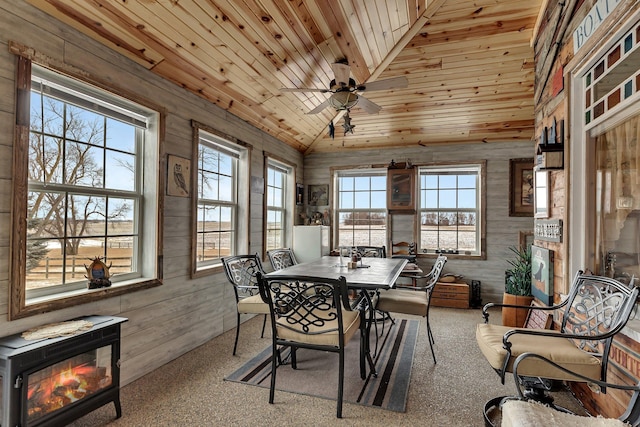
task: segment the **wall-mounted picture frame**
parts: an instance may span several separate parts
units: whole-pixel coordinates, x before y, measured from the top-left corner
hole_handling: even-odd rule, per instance
[[[308,199],[307,203],[311,206],[329,206],[329,201],[328,197],[329,195],[329,186],[326,184],[321,184],[319,185],[308,185]]]
[[[549,172],[545,170],[535,170],[534,187],[534,218],[549,218]]]
[[[526,216],[533,216],[534,212],[534,190],[533,186],[534,176],[534,158],[521,158],[519,159],[510,159],[509,168],[509,216],[519,217]]]
[[[534,245],[532,245],[531,248],[532,295],[545,304],[552,305],[553,301],[553,272],[554,252],[552,250]]]
[[[190,196],[191,182],[191,161],[188,159],[173,155],[168,155],[167,168],[167,196],[188,197]]]
[[[300,206],[304,204],[303,198],[304,190],[304,185],[300,183],[296,183],[296,191],[295,195],[296,205]]]
[[[387,174],[387,208],[391,214],[398,213],[411,214],[415,213],[415,168],[405,168],[403,169],[388,169]]]

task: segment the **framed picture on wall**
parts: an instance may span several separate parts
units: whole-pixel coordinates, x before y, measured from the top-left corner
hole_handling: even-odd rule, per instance
[[[329,187],[326,183],[321,185],[308,185],[308,199],[307,203],[311,206],[328,206],[329,204],[328,198],[329,194]]]
[[[388,169],[387,176],[387,207],[390,213],[402,213],[411,214],[415,213],[415,172],[414,168],[407,168],[403,169]]]
[[[172,196],[185,197],[189,197],[190,193],[191,163],[189,159],[184,158],[173,155],[168,155],[167,168],[167,195]]]
[[[534,245],[531,248],[532,295],[549,306],[553,303],[553,272],[554,252],[552,250]]]
[[[533,216],[534,208],[533,168],[534,164],[533,158],[524,158],[522,159],[510,159],[509,178],[509,216]]]

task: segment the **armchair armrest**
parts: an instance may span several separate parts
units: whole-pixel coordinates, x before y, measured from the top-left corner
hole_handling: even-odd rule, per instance
[[[568,300],[566,300],[561,303],[557,305],[550,306],[526,305],[519,305],[507,304],[495,302],[491,302],[484,305],[482,309],[482,314],[484,319],[484,323],[488,323],[489,318],[489,314],[488,310],[493,307],[521,308],[546,311],[556,310],[562,308],[567,304]]]

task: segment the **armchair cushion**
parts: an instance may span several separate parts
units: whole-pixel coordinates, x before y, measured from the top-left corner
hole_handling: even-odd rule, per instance
[[[260,294],[256,294],[239,300],[237,305],[238,313],[257,314],[269,314],[269,307],[261,298]]]
[[[513,362],[518,355],[535,349],[537,353],[579,374],[592,378],[599,379],[601,375],[601,360],[593,354],[579,349],[572,340],[560,337],[515,334],[510,337],[512,354],[506,372],[512,372]],[[478,324],[476,332],[476,338],[480,349],[493,368],[501,371],[507,352],[503,345],[503,338],[505,333],[510,330],[525,329],[492,324]],[[579,380],[567,373],[561,371],[538,359],[531,359],[524,360],[519,367],[519,374],[525,376],[539,376],[543,371],[545,378],[560,380]],[[553,333],[553,331],[544,331],[548,333]]]
[[[288,323],[286,318],[281,318],[276,321],[277,334],[280,339],[288,340],[303,343],[318,345],[328,345],[338,347],[339,343],[338,323],[337,319],[332,321],[326,322],[321,326],[309,325],[309,333],[296,332],[295,328],[300,329],[302,324],[298,323],[292,325]],[[344,339],[346,343],[359,331],[360,321],[359,312],[343,310],[342,312],[344,333]],[[325,314],[325,317],[330,317],[330,314]]]
[[[406,314],[416,315],[424,317],[427,312],[428,302],[427,293],[423,290],[393,289],[382,292],[377,303],[376,308],[379,310],[387,312],[398,312]]]

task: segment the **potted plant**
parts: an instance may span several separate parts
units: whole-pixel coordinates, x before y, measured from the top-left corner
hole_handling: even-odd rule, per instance
[[[510,247],[511,252],[515,255],[514,259],[506,260],[512,267],[505,271],[505,292],[503,296],[503,303],[510,305],[529,306],[533,299],[531,287],[532,285],[531,267],[532,269],[531,254],[531,246],[525,247]],[[528,312],[526,308],[503,307],[502,312],[502,319],[503,325],[516,327],[520,327],[524,326]]]

